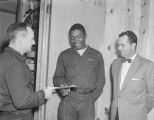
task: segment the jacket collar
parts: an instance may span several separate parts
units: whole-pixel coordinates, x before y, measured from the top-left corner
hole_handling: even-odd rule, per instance
[[[19,52],[14,49],[10,47],[6,47],[4,50],[4,52],[7,52],[12,54],[18,59],[21,61],[25,61],[26,59],[26,57],[25,57],[19,53]]]

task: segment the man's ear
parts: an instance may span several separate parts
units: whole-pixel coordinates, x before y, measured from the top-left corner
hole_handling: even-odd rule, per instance
[[[16,43],[20,43],[21,41],[21,39],[19,35],[16,39]]]
[[[136,47],[136,43],[132,43],[133,48],[135,51]]]
[[[16,41],[16,45],[17,43],[20,47],[22,44],[22,36],[20,35],[18,36],[17,37],[15,43]]]
[[[84,37],[85,35],[85,38],[87,38],[87,34],[85,33]]]

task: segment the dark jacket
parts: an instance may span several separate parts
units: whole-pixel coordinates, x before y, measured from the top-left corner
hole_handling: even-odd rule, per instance
[[[34,78],[31,72],[25,62],[25,58],[19,53],[13,49],[11,48],[6,48],[4,52],[0,55],[0,111],[12,111],[27,110],[31,110],[31,108],[33,108],[41,104],[45,101],[45,94],[43,90],[36,92],[34,92]]]

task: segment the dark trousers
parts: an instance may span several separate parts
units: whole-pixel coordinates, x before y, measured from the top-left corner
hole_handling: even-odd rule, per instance
[[[59,106],[58,111],[58,120],[94,120],[95,114],[95,112],[94,101],[82,101],[78,102],[72,101],[62,100]]]
[[[1,113],[0,116],[1,114],[0,119],[1,120],[33,120],[33,115],[30,111],[29,113],[18,114],[12,113]]]
[[[118,110],[117,108],[116,117],[115,115],[115,120],[119,120],[119,115]]]

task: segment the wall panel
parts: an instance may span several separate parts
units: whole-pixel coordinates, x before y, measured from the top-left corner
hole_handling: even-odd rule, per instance
[[[7,29],[9,26],[11,24],[15,22],[16,16],[17,15],[5,12],[1,12],[0,10],[0,52],[1,54],[1,50],[3,45],[6,40],[7,42]]]

